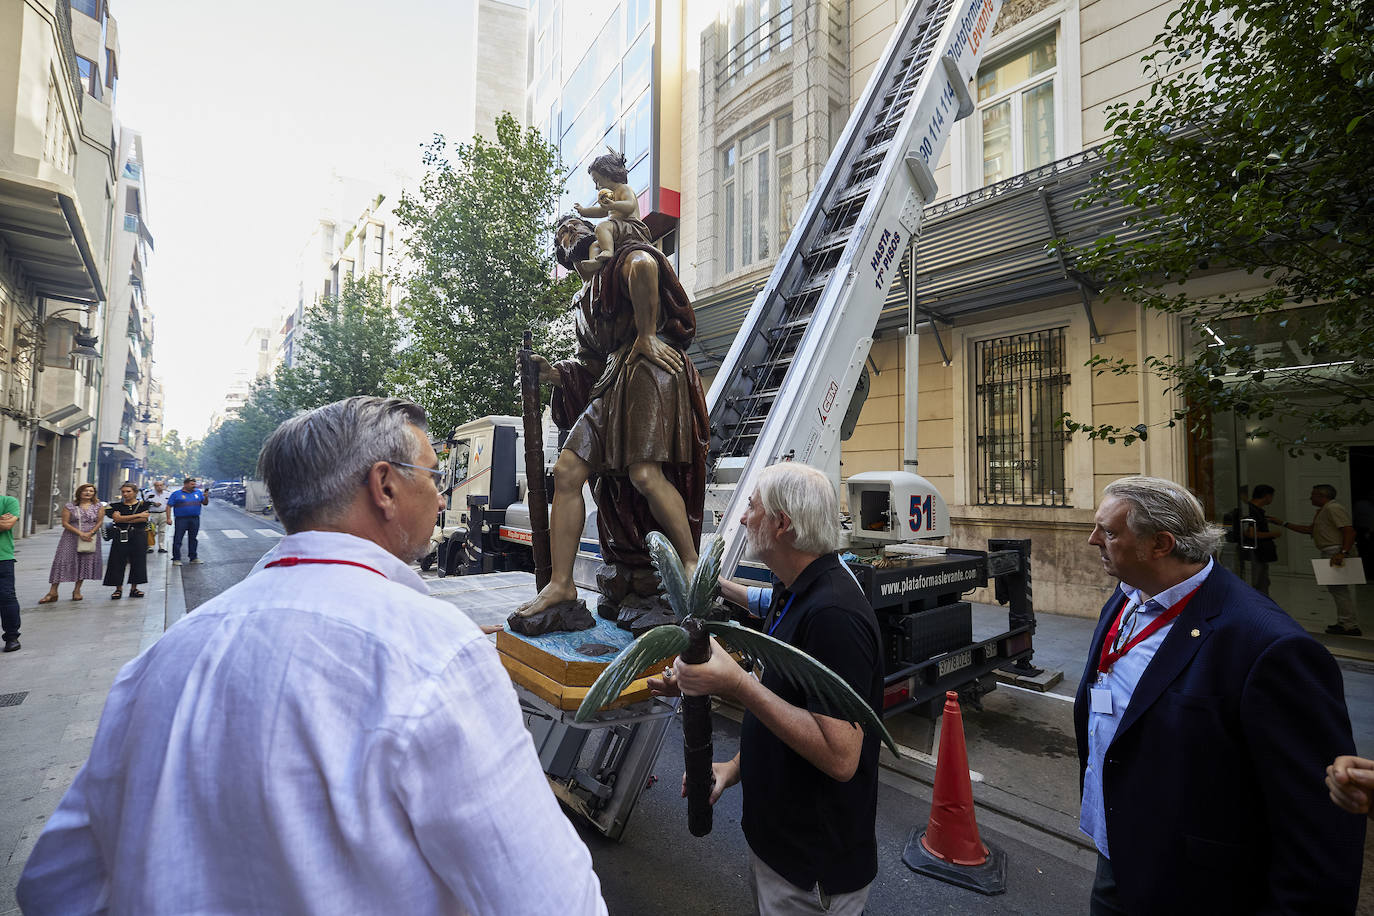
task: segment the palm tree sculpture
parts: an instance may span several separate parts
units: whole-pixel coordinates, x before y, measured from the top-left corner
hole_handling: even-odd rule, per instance
[[[724,541],[714,535],[704,548],[690,584],[678,555],[665,535],[649,532],[647,546],[678,624],[655,627],[621,651],[594,682],[573,718],[582,723],[615,698],[646,668],[677,655],[690,664],[708,662],[711,652],[709,637],[714,635],[726,649],[758,660],[796,687],[828,702],[838,716],[879,734],[895,755],[899,751],[876,713],[842,678],[807,654],[775,638],[727,620],[707,618],[717,591]],[[709,799],[713,783],[712,761],[713,751],[709,696],[686,696],[682,701],[684,756],[689,832],[696,837],[708,835],[712,827],[712,810]]]

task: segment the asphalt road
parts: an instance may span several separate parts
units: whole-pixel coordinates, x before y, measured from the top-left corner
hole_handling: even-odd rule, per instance
[[[204,562],[195,565],[185,564],[188,546],[183,542],[181,576],[188,612],[242,580],[256,562],[282,535],[281,526],[273,519],[247,513],[234,506],[213,500],[202,512],[201,529],[198,540],[198,557]]]

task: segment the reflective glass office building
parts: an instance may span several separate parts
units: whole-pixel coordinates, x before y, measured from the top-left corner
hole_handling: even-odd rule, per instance
[[[559,204],[560,213],[571,210],[573,203],[590,204],[596,193],[586,167],[608,147],[624,152],[629,170],[629,183],[639,196],[641,214],[657,232],[675,226],[679,211],[681,68],[676,37],[665,51],[661,35],[678,36],[681,4],[651,0],[623,0],[607,3],[571,3],[564,0],[532,0],[529,19],[527,121],[539,129],[559,151],[564,166],[570,169]],[[671,232],[664,248],[673,248]]]

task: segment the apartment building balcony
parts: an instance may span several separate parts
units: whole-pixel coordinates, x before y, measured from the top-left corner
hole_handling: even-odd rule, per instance
[[[68,300],[95,301],[105,296],[87,232],[76,201],[74,186],[42,180],[11,171],[0,170],[0,236],[9,255],[21,265],[39,294]]]
[[[87,384],[84,369],[47,367],[42,374],[38,415],[41,419],[41,426],[60,435],[73,435],[95,420],[96,394],[94,386]]]
[[[75,59],[71,46],[70,11],[65,2],[51,4],[7,4],[0,7],[0,59],[15,54],[18,90],[0,99],[0,138],[0,225],[0,238],[9,257],[18,263],[38,294],[82,301],[94,301],[105,298],[96,257],[77,199],[74,163],[77,145],[68,125],[80,121],[81,91],[74,79]]]

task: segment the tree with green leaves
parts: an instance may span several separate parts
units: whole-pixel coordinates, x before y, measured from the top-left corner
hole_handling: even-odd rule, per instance
[[[278,425],[299,410],[269,379],[259,379],[253,383],[248,397],[237,415],[226,419],[219,427],[208,434],[201,444],[197,462],[198,474],[217,479],[255,477],[257,460],[262,444]]]
[[[400,339],[400,322],[389,301],[385,280],[374,272],[361,279],[345,279],[339,295],[323,297],[307,307],[293,365],[279,367],[273,381],[280,400],[298,410],[307,410],[357,395],[386,396],[390,391],[388,379]]]
[[[556,152],[535,129],[524,129],[507,113],[497,120],[495,141],[477,135],[451,152],[446,138],[437,134],[422,156],[427,172],[416,195],[404,194],[396,211],[412,263],[403,278],[402,327],[406,342],[391,378],[398,393],[415,401],[428,411],[431,429],[441,432],[482,415],[518,413],[518,390],[515,386],[515,354],[525,329],[533,329],[537,349],[558,358],[570,349],[568,341],[551,340],[549,326],[565,310],[578,286],[577,279],[555,280],[551,236],[562,175]]]
[[[1186,319],[1197,343],[1194,354],[1156,354],[1142,360],[1098,357],[1089,363],[1098,373],[1150,373],[1182,396],[1185,407],[1134,429],[1068,420],[1069,429],[1125,444],[1148,436],[1151,426],[1187,424],[1201,433],[1216,413],[1231,412],[1250,427],[1250,436],[1269,438],[1293,452],[1343,453],[1334,431],[1374,425],[1374,113],[1374,0],[1184,0],[1143,62],[1152,89],[1146,99],[1109,107],[1107,162],[1085,207],[1124,200],[1129,213],[1122,233],[1101,238],[1077,253],[1079,269],[1106,285],[1108,293]],[[1219,291],[1187,282],[1214,270],[1243,270],[1251,279]],[[1282,339],[1285,351],[1255,344]]]
[[[146,466],[149,473],[157,477],[176,478],[192,471],[198,464],[199,441],[192,439],[181,441],[179,430],[173,429],[166,433],[159,443],[149,445]]]

